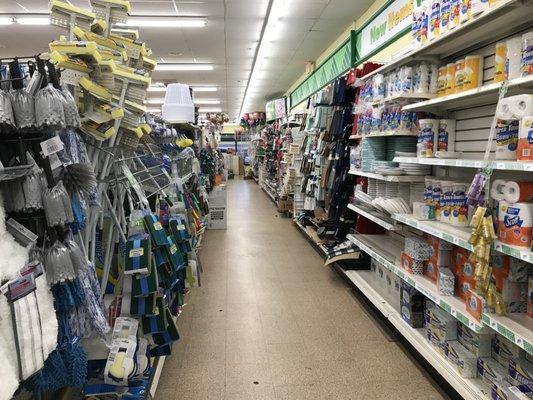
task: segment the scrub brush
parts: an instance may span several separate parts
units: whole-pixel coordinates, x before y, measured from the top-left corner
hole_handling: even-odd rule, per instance
[[[60,179],[62,180],[67,190],[71,193],[81,192],[89,195],[95,188],[97,184],[96,177],[93,169],[90,164],[79,164],[77,163],[68,165],[62,170]]]

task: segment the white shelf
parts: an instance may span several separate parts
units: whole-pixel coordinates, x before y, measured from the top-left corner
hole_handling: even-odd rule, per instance
[[[533,318],[531,318],[525,313],[521,313],[517,314],[510,314],[506,316],[501,316],[494,314],[483,314],[482,318],[482,322],[514,343],[532,355],[533,355]]]
[[[410,214],[394,214],[392,217],[397,221],[410,226],[427,233],[468,250],[472,252],[473,246],[468,241],[471,230],[469,227],[462,228],[453,226],[437,221],[420,221]]]
[[[419,133],[404,131],[382,131],[384,132],[369,133],[371,134],[363,135],[352,135],[348,138],[350,139],[362,139],[366,138],[383,137],[417,137]]]
[[[317,240],[313,236],[309,234],[306,227],[305,227],[299,222],[295,220],[295,223],[298,227],[309,239],[309,240],[313,242],[320,251],[321,255],[325,257],[326,255],[327,257],[327,250],[325,246],[317,242]]]
[[[394,231],[395,230],[400,230],[401,228],[400,226],[395,224],[394,221],[389,222],[390,218],[385,215],[380,214],[376,211],[371,212],[364,209],[356,205],[349,203],[348,208],[357,213],[372,221],[388,230]]]
[[[483,160],[475,159],[451,159],[429,158],[405,157],[395,157],[393,161],[397,162],[419,164],[451,167],[474,168],[483,168],[485,165]],[[487,166],[495,170],[526,171],[533,171],[533,162],[523,162],[499,160],[490,160]]]
[[[392,240],[390,236],[384,235],[361,235],[357,234],[353,235],[348,234],[347,238],[354,243],[363,251],[383,264],[388,269],[415,288],[446,311],[455,318],[477,332],[481,331],[483,327],[482,323],[469,315],[466,311],[466,305],[462,300],[453,296],[441,296],[435,284],[422,275],[414,275],[407,272],[400,267],[400,254],[403,249],[402,243]],[[383,257],[388,254],[389,258]]]
[[[408,93],[400,94],[395,95],[379,100],[373,101],[371,106],[378,106],[384,104],[394,103],[403,101],[424,100],[432,99],[436,97],[436,95],[427,93],[426,94]],[[406,109],[404,105],[403,109]]]
[[[394,176],[390,175],[384,175],[368,172],[364,172],[358,169],[350,169],[348,173],[354,175],[366,177],[390,182],[425,182],[425,176],[405,175]]]
[[[440,97],[407,105],[402,108],[406,111],[421,111],[425,110],[442,111],[448,111],[496,103],[499,95],[499,90],[502,83],[491,83],[477,88],[450,95]],[[509,81],[507,96],[522,93],[524,89],[529,89],[533,88],[533,76],[515,78]]]
[[[437,59],[441,60],[452,55],[464,54],[470,48],[474,46],[478,48],[491,43],[503,37],[527,27],[533,17],[533,10],[530,6],[530,0],[502,0],[487,10],[423,46],[412,50],[390,61],[384,66],[373,71],[360,79],[363,81],[376,74],[388,72],[403,65],[408,65],[418,61]]]
[[[372,272],[368,271],[345,271],[345,274],[354,284],[376,307],[409,342],[439,373],[458,393],[466,399],[476,399],[478,400],[490,398],[490,394],[482,382],[480,378],[470,379],[462,378],[456,369],[454,365],[447,360],[427,341],[423,329],[415,329],[408,325],[402,318],[400,314],[376,288],[377,286]]]
[[[473,246],[468,241],[472,229],[468,227],[462,228],[453,226],[437,221],[418,221],[413,215],[407,214],[396,214],[391,217],[397,221],[405,224],[444,240],[471,251],[473,250]],[[530,249],[507,245],[498,241],[494,241],[493,245],[493,249],[509,256],[526,261],[533,264],[533,253]]]

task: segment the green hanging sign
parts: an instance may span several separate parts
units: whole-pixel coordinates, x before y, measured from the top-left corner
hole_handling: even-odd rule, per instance
[[[323,63],[305,80],[290,94],[290,106],[293,107],[312,95],[349,70],[352,65],[352,47],[351,38],[345,42]]]

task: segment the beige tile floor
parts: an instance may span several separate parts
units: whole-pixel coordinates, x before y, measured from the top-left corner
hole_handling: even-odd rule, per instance
[[[363,399],[426,400],[446,398],[396,343],[387,338],[349,293],[346,285],[334,271],[323,266],[323,261],[288,219],[279,217],[272,203],[253,181],[234,180],[228,184],[228,230],[208,231],[200,255],[204,270],[202,287],[193,290],[179,322],[181,340],[174,345],[172,357],[167,358],[156,395],[157,400],[188,399],[266,400]]]

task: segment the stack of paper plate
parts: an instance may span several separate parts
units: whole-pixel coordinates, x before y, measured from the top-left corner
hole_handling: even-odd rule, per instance
[[[415,202],[422,202],[424,199],[425,182],[418,182],[416,183],[411,183],[410,186],[410,202],[411,204]]]
[[[377,184],[377,197],[381,197],[384,198],[386,194],[386,182],[384,181],[378,181]]]
[[[411,184],[407,182],[403,182],[398,184],[398,197],[403,199],[407,204],[411,204],[410,197],[410,186]]]
[[[373,199],[377,197],[377,180],[375,179],[368,179],[368,187],[367,194]]]
[[[388,199],[397,198],[398,196],[398,182],[386,182],[386,189],[385,198]]]
[[[431,166],[427,165],[414,164],[408,163],[399,163],[399,167],[405,171],[406,175],[426,175],[431,174]]]
[[[361,155],[362,160],[361,167],[364,172],[373,172],[375,167],[374,162],[384,160],[386,159],[386,142],[384,137],[380,137],[376,138],[368,139],[363,140]]]
[[[391,160],[395,157],[398,152],[403,153],[413,153],[414,151],[416,157],[416,153],[417,137],[390,137],[387,144],[387,160]]]

